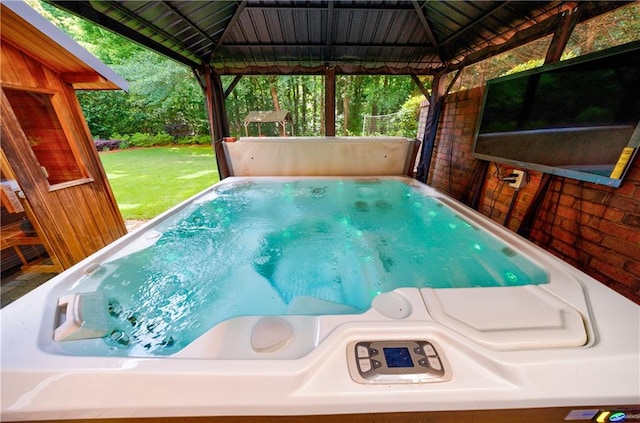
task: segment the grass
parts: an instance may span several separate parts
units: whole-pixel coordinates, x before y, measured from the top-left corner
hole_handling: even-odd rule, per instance
[[[219,181],[215,158],[212,146],[174,146],[118,150],[99,154],[124,220],[153,218],[173,206]]]

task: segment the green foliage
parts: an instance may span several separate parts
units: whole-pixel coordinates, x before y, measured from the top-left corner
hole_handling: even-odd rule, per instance
[[[142,147],[163,146],[170,145],[173,141],[173,137],[165,133],[160,133],[155,135],[151,135],[144,133],[135,133],[129,137],[129,145],[133,147]]]
[[[395,135],[414,138],[417,136],[418,124],[420,113],[420,105],[424,98],[422,94],[416,95],[409,98],[401,107],[398,119],[398,131]]]

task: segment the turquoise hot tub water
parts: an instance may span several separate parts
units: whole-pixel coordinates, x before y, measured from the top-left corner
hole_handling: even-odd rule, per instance
[[[475,226],[438,200],[399,180],[368,180],[302,179],[285,182],[259,180],[217,186],[206,201],[196,201],[157,225],[158,237],[152,245],[108,262],[78,281],[71,292],[87,292],[87,286],[96,287],[108,311],[108,335],[101,339],[59,342],[62,352],[83,355],[168,355],[177,352],[218,323],[237,316],[303,314],[355,314],[367,311],[374,296],[402,287],[434,288],[511,286],[547,283],[549,278],[544,270],[489,233]]]

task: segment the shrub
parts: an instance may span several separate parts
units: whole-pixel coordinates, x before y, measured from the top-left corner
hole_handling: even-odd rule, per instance
[[[149,134],[136,133],[130,136],[130,145],[136,147],[148,147],[153,145]]]
[[[204,145],[211,144],[211,139],[210,135],[196,135],[192,136],[188,136],[179,138],[176,141],[177,144],[184,145]]]
[[[154,146],[167,145],[169,145],[173,143],[173,137],[170,135],[166,133],[160,133],[151,137],[152,142]]]
[[[105,151],[119,149],[122,142],[121,140],[103,140],[97,139],[93,141],[98,151]]]
[[[130,136],[130,145],[136,147],[146,147],[166,145],[171,145],[173,138],[168,134],[158,134],[154,135],[138,133],[136,133]]]

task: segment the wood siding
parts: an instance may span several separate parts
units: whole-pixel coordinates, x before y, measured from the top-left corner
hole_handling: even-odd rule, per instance
[[[127,232],[92,139],[74,90],[60,75],[44,66],[11,44],[4,42],[0,47],[3,60],[0,65],[0,80],[3,90],[1,98],[2,132],[2,149],[19,185],[24,193],[43,232],[42,236],[46,238],[63,267],[67,268],[118,238]],[[69,143],[69,152],[75,159],[83,177],[59,184],[51,183],[41,169],[41,164],[31,148],[26,135],[3,89],[27,90],[47,94],[59,121],[61,129]]]

